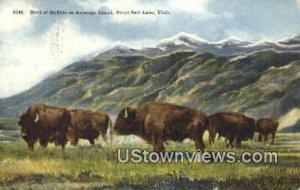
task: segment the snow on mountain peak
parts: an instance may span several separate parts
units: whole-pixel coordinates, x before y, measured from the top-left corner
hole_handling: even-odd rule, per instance
[[[216,41],[215,44],[231,45],[247,45],[252,44],[252,42],[246,41],[234,36],[231,36],[227,38],[222,40]]]
[[[294,35],[288,38],[285,38],[278,41],[277,42],[277,43],[286,44],[292,44],[290,45],[295,44],[299,44],[300,42],[300,35]]]
[[[121,42],[113,44],[112,47],[105,52],[99,55],[104,55],[107,57],[111,57],[117,55],[146,55],[151,56],[164,55],[164,54],[176,51],[187,50],[198,52],[210,53],[228,56],[226,55],[246,54],[259,51],[266,50],[270,50],[270,49],[282,52],[283,51],[300,51],[300,36],[295,36],[278,41],[263,39],[256,42],[246,41],[234,36],[229,37],[225,39],[217,41],[209,41],[201,38],[195,35],[184,32],[181,32],[171,37],[167,38],[160,41],[155,45],[139,47],[131,47]]]
[[[184,32],[181,32],[177,34],[176,35],[162,40],[158,43],[157,47],[167,47],[175,45],[182,45],[190,47],[194,47],[198,45],[205,44],[210,44],[210,42],[195,35]]]

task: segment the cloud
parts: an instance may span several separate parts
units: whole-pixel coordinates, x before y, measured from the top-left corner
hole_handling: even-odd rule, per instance
[[[115,0],[102,1],[94,0],[89,0],[87,1],[77,1],[78,5],[86,10],[93,10],[97,9],[108,10],[112,10],[116,13],[110,18],[112,18],[110,21],[118,23],[129,22],[127,23],[140,24],[141,22],[158,19],[157,18],[157,16],[151,15],[137,15],[127,14],[124,12],[134,10],[139,11],[143,10],[146,11],[155,11],[162,8],[162,7],[163,6],[156,2],[149,3],[143,2],[136,0],[130,0],[122,1],[122,3],[119,2],[121,1]],[[116,14],[117,11],[122,12],[121,14]]]
[[[241,39],[254,40],[249,32],[250,31],[247,31],[239,29],[226,29],[223,31],[225,36],[229,36],[226,38],[231,38],[233,37]]]
[[[4,1],[0,3],[0,33],[1,37],[0,42],[0,98],[7,97],[28,89],[39,82],[52,73],[56,72],[69,64],[86,56],[94,54],[113,46],[115,43],[108,39],[95,34],[85,33],[83,28],[76,24],[70,19],[66,19],[54,21],[46,32],[33,35],[29,32],[33,27],[35,23],[39,21],[36,17],[28,14],[22,15],[16,15],[12,14],[12,10],[24,10],[27,12],[37,8],[25,1]],[[108,7],[116,7],[121,8],[115,0],[105,5]],[[148,44],[151,42],[131,42],[134,46]],[[132,2],[129,0],[127,5],[122,4],[125,8],[129,8]],[[84,4],[84,0],[82,6],[94,6],[94,4]]]
[[[188,2],[184,3],[180,0],[157,1],[153,1],[149,2],[150,1],[130,0],[122,1],[122,3],[118,0],[106,0],[108,1],[91,0],[83,1],[77,0],[76,3],[81,7],[86,10],[104,9],[108,10],[112,10],[115,12],[118,10],[123,12],[132,10],[137,11],[154,11],[155,13],[159,10],[167,10],[174,14],[178,13],[179,14],[183,12],[189,14],[197,16],[206,14],[208,15],[212,14],[208,12],[206,4],[207,4],[209,0],[189,0]],[[153,21],[164,18],[157,14],[155,15],[151,15],[143,14],[145,15],[123,14],[115,14],[110,21],[120,23],[126,22],[132,24],[139,24],[146,21]]]
[[[97,35],[86,34],[80,30],[80,27],[73,23],[68,19],[60,21],[53,24],[47,32],[39,37],[17,36],[15,38],[11,38],[0,45],[0,57],[1,61],[0,68],[0,98],[7,97],[25,90],[36,84],[50,74],[59,70],[69,64],[95,51],[100,51],[111,44],[110,40],[104,38]]]
[[[0,10],[0,34],[3,35],[7,33],[15,32],[25,28],[26,27],[30,27],[34,18],[35,17],[30,16],[30,14],[19,15],[17,14],[13,14],[13,10],[28,10],[35,9],[34,5],[29,4],[24,1],[10,1],[6,0],[1,3]]]
[[[187,12],[191,14],[198,15],[202,14],[207,10],[207,6],[208,0],[189,0],[186,2],[181,1],[183,0],[170,0],[169,3],[168,3],[173,10],[178,11]]]
[[[111,44],[110,40],[100,36],[101,35],[95,35],[83,32],[79,26],[75,24],[70,20],[66,19],[53,24],[49,31],[46,35],[49,46],[48,48],[51,50],[51,54],[55,60],[59,60],[59,62],[69,62],[74,61],[79,58],[95,51],[99,51],[104,48],[105,48]]]
[[[295,0],[297,4],[297,5],[300,9],[300,0]]]

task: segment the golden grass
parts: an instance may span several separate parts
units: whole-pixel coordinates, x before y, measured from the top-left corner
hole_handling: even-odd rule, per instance
[[[115,152],[117,148],[124,148],[125,145],[115,146],[113,150],[107,147],[101,147],[89,148],[84,146],[78,147],[74,147],[68,146],[63,153],[60,148],[52,146],[45,150],[39,147],[33,152],[28,149],[24,142],[4,143],[0,143],[0,184],[11,187],[16,183],[20,183],[24,185],[28,184],[28,179],[35,185],[38,175],[38,180],[42,180],[42,183],[74,183],[82,184],[97,183],[98,186],[115,186],[124,183],[135,185],[145,186],[157,183],[162,183],[167,180],[175,180],[185,179],[191,181],[210,181],[222,185],[236,185],[233,187],[251,187],[251,183],[258,180],[257,184],[253,183],[253,187],[262,188],[267,187],[267,182],[274,183],[269,187],[280,189],[295,187],[300,184],[300,155],[299,146],[291,144],[282,144],[287,139],[294,140],[298,140],[300,135],[288,134],[278,134],[274,147],[260,143],[246,142],[241,149],[225,149],[222,141],[217,141],[214,147],[208,146],[208,150],[215,151],[235,151],[239,154],[245,151],[279,151],[279,163],[275,164],[215,163],[206,164],[204,163],[189,163],[185,162],[181,163],[138,163],[140,164],[130,163],[123,164],[117,162]],[[193,151],[193,144],[189,142],[184,144],[170,142],[167,146],[167,150],[180,150]],[[139,145],[128,145],[125,147],[139,147],[143,149],[151,150],[151,146],[143,144]],[[283,181],[286,185],[278,184],[279,180]]]

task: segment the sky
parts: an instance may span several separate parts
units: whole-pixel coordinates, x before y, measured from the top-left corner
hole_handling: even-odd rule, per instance
[[[209,41],[218,41],[231,37],[235,37],[253,42],[265,39],[274,41],[300,34],[300,0],[180,0],[72,0],[68,1],[56,0],[0,0],[0,99],[11,96],[28,89],[42,80],[71,63],[90,56],[110,48],[117,44],[125,44],[132,47],[142,47],[153,46],[161,40],[175,35],[181,32],[191,33]],[[171,13],[164,15],[75,15],[49,15],[49,10],[82,11],[123,11],[131,10],[142,11],[153,11],[162,10]],[[48,14],[36,15],[30,15],[30,10],[48,11]],[[24,10],[25,14],[21,15],[13,14],[13,10]]]

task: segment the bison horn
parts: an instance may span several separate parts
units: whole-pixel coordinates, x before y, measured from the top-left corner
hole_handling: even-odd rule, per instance
[[[21,137],[25,137],[26,135],[26,133],[22,132],[21,135]]]
[[[34,121],[36,124],[39,120],[39,116],[40,115],[36,114],[36,117]]]
[[[127,108],[125,108],[125,112],[124,117],[126,120],[128,117],[128,112]]]

